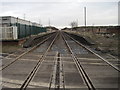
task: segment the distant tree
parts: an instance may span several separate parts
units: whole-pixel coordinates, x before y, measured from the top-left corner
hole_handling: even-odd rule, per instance
[[[76,21],[72,21],[70,24],[71,27],[73,28],[78,26],[78,23]]]

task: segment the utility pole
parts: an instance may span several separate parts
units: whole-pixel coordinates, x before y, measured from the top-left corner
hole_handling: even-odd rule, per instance
[[[52,31],[51,27],[50,23],[51,25],[50,19],[50,17],[48,22],[50,31],[51,32]]]
[[[41,19],[39,19],[39,24],[41,24]]]
[[[39,23],[41,27],[42,26],[41,21],[41,19],[39,19]]]
[[[94,25],[93,23],[92,26],[92,32],[94,35],[94,29],[93,31]]]
[[[118,3],[118,26],[120,26],[120,0]]]
[[[26,14],[24,14],[24,21],[26,17],[25,18]]]
[[[77,28],[78,26],[78,19],[76,20],[77,24]]]
[[[50,18],[48,22],[48,23],[50,27]]]
[[[78,19],[76,19],[76,30],[75,28],[76,32],[78,32],[78,28],[77,30],[78,24]]]
[[[86,27],[86,7],[84,7],[84,22],[85,26],[84,30],[83,35],[85,35]]]
[[[85,22],[84,20],[85,26],[86,29],[86,7],[84,7],[84,18]]]

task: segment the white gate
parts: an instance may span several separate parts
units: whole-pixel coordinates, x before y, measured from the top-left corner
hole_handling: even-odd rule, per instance
[[[18,38],[17,31],[17,27],[15,26],[13,27],[0,27],[0,40],[14,40]]]

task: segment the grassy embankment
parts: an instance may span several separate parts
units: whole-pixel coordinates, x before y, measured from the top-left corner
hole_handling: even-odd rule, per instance
[[[99,34],[87,33],[85,33],[81,35],[86,36],[93,40],[95,43],[96,41],[96,45],[95,45],[97,49],[101,49],[103,52],[107,52],[113,54],[113,55],[117,55],[118,51],[118,45],[119,47],[118,42],[119,38],[118,40],[119,35],[110,36],[112,35],[108,36]]]
[[[99,48],[102,52],[106,52],[109,53],[113,55],[118,55],[118,48],[120,48],[120,44],[119,46],[118,44],[120,37],[120,35],[116,35],[112,36],[113,35],[106,36],[108,35],[97,34],[90,32],[75,32],[75,31],[72,33],[76,33],[81,35],[82,36],[89,38],[96,43],[95,44],[93,47],[94,48],[98,49],[99,51]]]

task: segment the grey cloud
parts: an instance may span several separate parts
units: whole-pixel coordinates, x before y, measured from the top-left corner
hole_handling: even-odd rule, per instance
[[[112,23],[113,24],[117,24],[117,11],[116,13],[117,7],[117,3],[98,3],[90,2],[92,3],[82,2],[77,2],[80,0],[74,0],[76,1],[71,0],[69,1],[67,0],[63,1],[65,0],[60,1],[52,0],[46,1],[48,0],[41,0],[38,2],[6,2],[2,3],[2,11],[0,11],[0,16],[8,15],[12,15],[13,16],[23,18],[23,14],[25,13],[26,15],[26,19],[31,21],[35,21],[38,22],[40,18],[43,25],[47,25],[48,24],[48,20],[50,17],[51,21],[51,25],[52,24],[59,27],[64,26],[68,26],[71,21],[78,19],[79,23],[79,25],[83,25],[84,23],[84,17],[83,9],[85,5],[87,8],[87,24],[90,25],[93,23],[97,24],[95,25],[100,25],[100,24],[104,25],[108,25]],[[104,22],[101,21],[104,20]],[[34,0],[30,0],[32,1]]]

